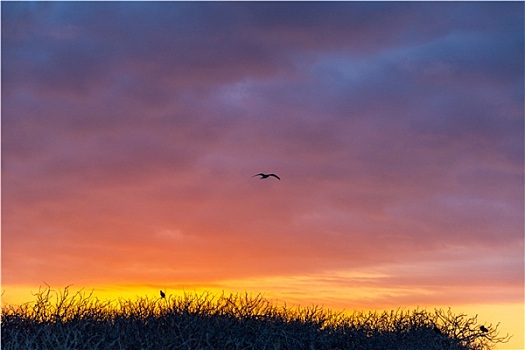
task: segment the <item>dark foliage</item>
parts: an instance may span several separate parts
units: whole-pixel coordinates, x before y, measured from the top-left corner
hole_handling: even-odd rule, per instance
[[[412,350],[479,350],[490,349],[494,344],[507,341],[509,337],[500,337],[497,330],[498,326],[486,325],[487,331],[482,331],[475,316],[470,318],[465,315],[454,315],[449,311],[435,310],[431,312],[424,310],[405,311],[401,309],[382,313],[335,313],[318,307],[300,308],[277,307],[260,295],[234,294],[215,297],[211,294],[189,294],[179,298],[169,296],[165,298],[110,301],[101,301],[89,294],[81,291],[71,296],[68,289],[57,293],[48,288],[35,294],[37,301],[19,306],[3,306],[1,323],[2,349],[87,349],[91,350],[104,349],[232,349],[287,349],[294,350],[301,349]]]

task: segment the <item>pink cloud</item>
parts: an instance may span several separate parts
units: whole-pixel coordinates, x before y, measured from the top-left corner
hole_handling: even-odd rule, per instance
[[[515,38],[522,37],[523,18],[515,15],[518,4],[498,4],[499,15],[491,20],[495,4],[132,4],[53,4],[46,12],[32,11],[21,4],[2,4],[7,24],[2,109],[3,283],[140,283],[207,283],[215,285],[222,281],[326,274],[330,271],[373,271],[389,276],[359,283],[398,289],[437,288],[437,294],[426,301],[445,302],[447,295],[466,302],[460,291],[489,288],[474,298],[498,299],[492,287],[503,285],[506,291],[501,298],[516,299],[515,285],[522,283],[522,255],[512,247],[523,247],[523,148],[522,91],[523,55]],[[279,173],[281,181],[260,180],[251,176],[264,170]],[[419,297],[414,292],[398,296],[397,302]],[[11,27],[21,15],[26,20],[16,30]],[[350,288],[343,277],[330,283]],[[466,22],[455,13],[475,13]]]

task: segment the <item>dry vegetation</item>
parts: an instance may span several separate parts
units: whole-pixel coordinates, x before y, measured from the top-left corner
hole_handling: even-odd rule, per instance
[[[292,308],[274,305],[260,295],[236,294],[216,296],[209,294],[188,294],[183,297],[169,297],[165,299],[142,298],[135,300],[102,301],[83,291],[71,294],[67,287],[62,291],[56,291],[46,288],[35,294],[36,301],[18,306],[3,305],[1,322],[2,350],[18,349],[157,349],[302,349],[411,350],[473,350],[492,349],[495,344],[508,341],[509,336],[499,337],[497,326],[485,325],[489,331],[483,332],[477,322],[477,318],[464,315],[454,315],[449,311],[435,310],[431,312],[424,310],[407,311],[402,309],[381,313],[355,313],[351,314],[335,313],[318,307]]]

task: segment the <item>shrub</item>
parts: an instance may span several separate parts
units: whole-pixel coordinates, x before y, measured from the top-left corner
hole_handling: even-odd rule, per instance
[[[388,312],[356,312],[348,314],[326,310],[320,307],[298,307],[276,306],[260,295],[234,294],[216,296],[210,293],[186,294],[181,297],[169,296],[165,299],[140,298],[136,300],[101,301],[90,293],[82,291],[72,294],[67,287],[62,291],[53,291],[48,287],[36,293],[34,302],[16,306],[2,305],[1,330],[3,350],[18,349],[36,350],[41,349],[141,349],[256,349],[267,350],[290,349],[321,350],[325,349],[388,350],[480,350],[491,349],[495,344],[508,341],[509,335],[500,338],[497,326],[488,325],[485,333],[477,323],[477,318],[436,309],[432,312],[419,309],[411,311],[400,309]]]

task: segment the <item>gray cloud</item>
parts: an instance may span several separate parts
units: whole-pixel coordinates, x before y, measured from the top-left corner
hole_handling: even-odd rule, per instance
[[[157,241],[147,239],[149,233],[178,230],[195,239],[193,257],[174,241],[169,242],[176,256],[160,255],[167,260],[184,257],[187,268],[204,268],[203,259],[212,257],[223,276],[279,273],[298,273],[412,260],[417,248],[438,259],[441,245],[495,247],[498,255],[510,244],[522,244],[523,212],[523,27],[522,4],[514,3],[386,3],[160,3],[102,3],[2,4],[3,48],[2,155],[5,245],[13,248],[5,252],[12,278],[26,238],[46,242],[48,234],[72,247],[71,255],[87,240],[114,245],[123,257],[134,247],[162,248]],[[276,171],[284,178],[280,183],[262,182],[249,176],[261,171]],[[247,264],[236,272],[239,259],[253,260],[256,269]],[[30,249],[37,262],[44,261],[36,245]],[[117,246],[126,237],[125,247]]]

